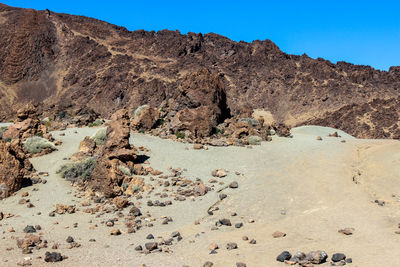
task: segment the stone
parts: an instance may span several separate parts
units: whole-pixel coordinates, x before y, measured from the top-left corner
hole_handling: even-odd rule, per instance
[[[325,251],[321,251],[320,250],[316,251],[311,251],[311,252],[307,254],[306,259],[307,260],[312,263],[315,264],[320,264],[325,262],[328,257],[328,256]]]
[[[226,176],[227,176],[227,174],[226,170],[222,169],[214,169],[211,174],[213,177],[217,177],[222,178]]]
[[[290,260],[292,256],[290,253],[291,252],[285,251],[282,252],[282,253],[277,256],[276,260],[280,262],[283,262],[287,260]]]
[[[287,236],[286,235],[286,233],[281,232],[277,231],[272,234],[273,238],[279,238]]]
[[[198,150],[203,148],[203,145],[201,144],[194,144],[193,147],[193,149]]]
[[[146,239],[154,239],[154,236],[152,234],[148,234],[150,235],[147,235]]]
[[[238,188],[238,182],[234,181],[229,184],[229,188],[236,189],[234,188]]]
[[[236,267],[246,267],[247,265],[246,264],[241,262],[237,262],[236,265]]]
[[[226,246],[227,250],[237,249],[238,247],[236,243],[232,242],[229,243],[228,242]]]
[[[228,196],[226,194],[222,193],[220,194],[219,195],[220,200],[222,200],[226,198]]]
[[[119,229],[115,228],[110,230],[110,235],[121,235],[121,231]]]
[[[138,251],[142,251],[143,249],[141,245],[139,245],[135,247],[135,250]]]
[[[212,243],[211,245],[210,243],[209,249],[211,250],[215,250],[219,248],[217,244],[216,243]]]
[[[149,242],[145,244],[145,248],[149,250],[150,251],[152,251],[158,248],[158,243],[156,242]]]
[[[28,225],[23,229],[24,233],[35,233],[36,231],[37,230],[33,227],[35,226],[29,225]]]
[[[47,262],[58,262],[63,260],[63,256],[60,253],[56,252],[46,252],[45,255],[44,261]]]
[[[203,265],[203,267],[213,267],[214,265],[212,262],[208,261],[206,261]]]
[[[74,238],[70,236],[68,236],[66,240],[67,243],[73,243],[74,242]]]
[[[341,253],[336,253],[332,255],[332,261],[334,262],[338,262],[346,259],[346,258],[345,254]]]
[[[352,235],[354,233],[355,229],[350,227],[346,227],[348,228],[345,228],[338,230],[338,232],[346,235]]]
[[[322,137],[320,136],[319,136],[315,139],[321,141],[322,141]]]
[[[244,225],[243,224],[241,221],[240,223],[236,223],[235,226],[235,228],[240,228]]]
[[[219,222],[221,225],[230,226],[232,225],[230,220],[225,218],[224,219],[220,219]]]

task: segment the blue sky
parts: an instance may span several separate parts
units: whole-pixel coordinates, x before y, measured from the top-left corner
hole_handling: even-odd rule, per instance
[[[189,31],[206,33],[213,32],[226,36],[235,41],[246,41],[270,39],[278,45],[284,52],[292,54],[306,54],[313,58],[322,57],[333,62],[344,60],[356,64],[370,65],[375,68],[383,70],[388,70],[390,66],[400,65],[400,1],[350,1],[328,1],[284,1],[280,0],[270,1],[186,1],[121,1],[117,0],[101,1],[79,1],[75,0],[63,1],[39,1],[0,1],[5,4],[20,7],[40,9],[48,9],[57,12],[93,17],[134,30],[141,29],[158,31],[163,29],[180,30],[183,34]]]

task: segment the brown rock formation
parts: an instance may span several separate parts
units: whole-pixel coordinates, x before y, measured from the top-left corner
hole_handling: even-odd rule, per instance
[[[171,106],[176,112],[171,118],[175,117],[175,129],[191,129],[199,136],[205,135],[216,122],[205,119],[222,120],[229,109],[232,116],[248,117],[255,108],[271,112],[276,123],[285,123],[290,126],[314,123],[337,127],[359,137],[397,137],[398,113],[382,111],[386,102],[395,110],[400,110],[398,103],[400,80],[399,67],[393,67],[388,71],[380,71],[367,66],[358,66],[343,62],[335,64],[321,58],[313,59],[307,56],[289,55],[283,52],[271,41],[235,42],[213,33],[203,35],[192,33],[183,35],[176,31],[147,32],[142,30],[131,32],[124,28],[86,17],[15,8],[0,4],[0,115],[0,119],[14,118],[17,110],[27,103],[37,104],[40,112],[44,116],[68,113],[72,115],[91,110],[103,117],[108,117],[120,108],[134,109],[145,104],[158,108],[166,103],[176,102]],[[201,129],[197,129],[190,121],[200,119]],[[226,92],[226,101],[221,94]],[[226,108],[218,105],[225,102]],[[364,112],[368,109],[368,117]]]
[[[20,140],[15,140],[9,144],[0,140],[0,199],[7,197],[21,188],[23,178],[30,173],[33,169],[31,164],[27,158],[22,148],[22,144]]]
[[[136,156],[136,149],[129,144],[130,130],[130,124],[127,110],[123,109],[112,115],[112,119],[107,128],[107,140],[105,144],[101,146],[96,146],[90,145],[90,142],[85,139],[79,146],[83,149],[88,147],[88,150],[96,148],[97,149],[91,153],[97,158],[97,164],[90,177],[89,183],[89,187],[98,192],[102,192],[107,197],[112,197],[122,194],[122,189],[121,187],[124,180],[129,179],[126,174],[123,173],[119,167],[120,166],[131,168],[133,167]]]

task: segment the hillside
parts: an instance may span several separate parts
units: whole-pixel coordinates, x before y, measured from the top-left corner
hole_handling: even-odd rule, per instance
[[[184,35],[176,31],[149,32],[141,30],[131,32],[124,28],[91,18],[37,10],[15,8],[0,4],[0,96],[0,119],[5,120],[15,117],[16,111],[27,103],[36,104],[43,115],[55,114],[60,111],[67,111],[73,114],[93,111],[104,117],[109,117],[115,110],[125,107],[132,110],[143,104],[149,104],[156,107],[165,106],[176,96],[175,90],[183,84],[197,89],[196,72],[204,68],[218,75],[226,93],[226,104],[231,116],[249,116],[255,108],[271,112],[275,120],[293,126],[311,124],[334,127],[360,138],[400,138],[400,67],[392,67],[388,72],[376,70],[368,66],[357,66],[342,61],[335,64],[323,59],[314,60],[306,55],[298,56],[284,53],[271,41],[235,42],[217,34],[201,34],[189,33]]]

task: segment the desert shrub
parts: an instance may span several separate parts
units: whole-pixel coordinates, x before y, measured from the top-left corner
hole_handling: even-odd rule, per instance
[[[262,140],[262,138],[258,136],[252,136],[248,137],[248,143],[251,145],[260,145]]]
[[[94,127],[99,126],[103,124],[103,121],[98,119],[99,120],[94,121],[93,123],[89,123],[88,126],[89,127]]]
[[[43,133],[40,131],[36,133],[36,136],[43,137]]]
[[[185,138],[185,134],[181,132],[176,132],[175,135],[178,139],[184,139]]]
[[[81,161],[68,164],[62,166],[62,167],[56,172],[60,174],[62,178],[64,178],[68,180],[72,180],[76,181],[78,179],[82,179],[80,180],[86,181],[88,180],[96,165],[96,160],[93,158],[88,158],[86,159]]]
[[[23,144],[25,149],[30,153],[39,153],[45,148],[49,148],[53,150],[57,149],[56,148],[54,144],[46,139],[43,138],[38,136],[36,136],[34,137],[28,138]]]
[[[252,127],[255,127],[259,125],[259,124],[258,120],[257,120],[253,118],[243,118],[239,119],[239,122],[243,122],[247,124]]]
[[[135,184],[137,185],[133,185],[132,188],[132,192],[134,193],[139,192],[143,190],[143,187],[141,185]]]
[[[139,129],[138,132],[141,133],[145,133],[145,130],[143,129]]]
[[[141,111],[147,107],[149,106],[147,105],[143,105],[139,107],[134,111],[134,118],[136,118],[140,115]]]
[[[0,127],[0,139],[2,139],[3,132],[9,127],[4,126],[2,127]]]
[[[121,165],[119,165],[118,168],[122,173],[128,176],[131,176],[132,175],[131,171],[128,167]]]
[[[156,125],[158,126],[162,126],[165,122],[166,121],[162,118],[160,118],[156,121]]]
[[[101,128],[93,134],[90,138],[90,139],[95,141],[97,145],[104,145],[107,139],[107,127],[103,128]]]
[[[11,142],[12,140],[12,138],[8,137],[3,140],[6,142]]]

